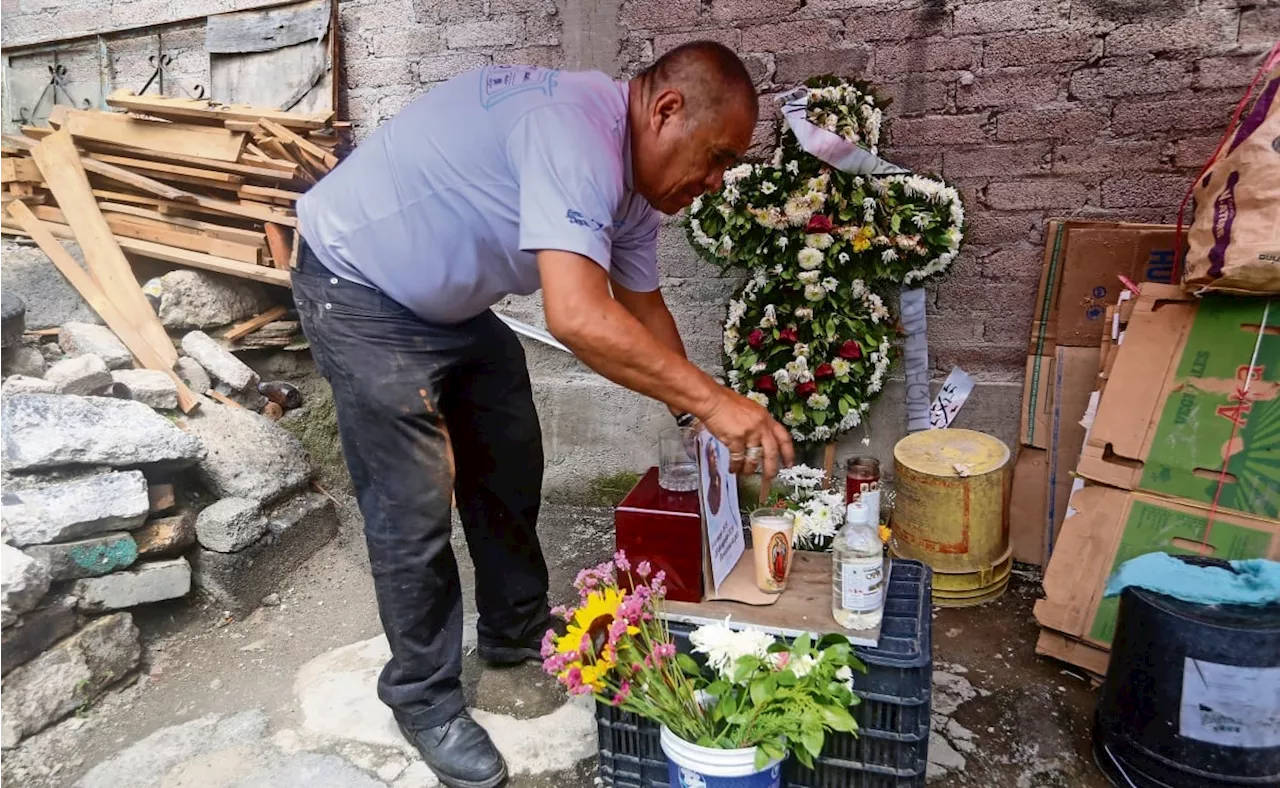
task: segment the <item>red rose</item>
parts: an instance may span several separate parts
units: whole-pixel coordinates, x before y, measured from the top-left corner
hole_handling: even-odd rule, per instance
[[[810,234],[827,233],[831,232],[833,228],[833,224],[827,216],[820,214],[814,214],[811,218],[806,228],[806,233]]]
[[[837,354],[842,358],[850,360],[857,360],[862,358],[862,350],[859,344],[854,340],[845,341]]]
[[[817,384],[812,380],[797,384],[795,390],[797,395],[802,398],[806,398],[817,392]]]
[[[798,342],[798,333],[796,329],[792,328],[784,328],[779,333],[779,340],[791,344]]]
[[[749,334],[747,338],[748,345],[753,349],[759,349],[764,343],[765,339],[765,335],[763,331],[759,329],[754,329]]]
[[[835,373],[833,367],[830,363],[822,363],[815,369],[814,374],[817,379],[822,379],[834,377]]]
[[[777,390],[776,382],[773,377],[768,375],[761,375],[755,382],[755,387],[757,391],[766,394],[774,394]]]

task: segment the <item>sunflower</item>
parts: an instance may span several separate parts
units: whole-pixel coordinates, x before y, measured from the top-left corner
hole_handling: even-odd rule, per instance
[[[556,648],[559,653],[579,652],[579,658],[565,667],[566,672],[574,667],[581,669],[582,683],[596,690],[603,689],[603,680],[617,663],[616,644],[610,641],[610,631],[625,597],[618,588],[608,587],[590,593],[580,607],[576,609],[568,623],[566,634],[557,639]],[[639,628],[629,625],[625,630],[628,635],[639,634]],[[589,643],[589,648],[583,648],[584,641]]]

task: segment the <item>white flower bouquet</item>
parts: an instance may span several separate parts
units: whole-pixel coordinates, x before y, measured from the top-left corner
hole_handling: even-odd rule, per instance
[[[776,483],[783,488],[772,493],[768,500],[768,505],[788,509],[795,514],[793,545],[796,549],[812,551],[829,551],[835,535],[844,522],[846,510],[843,491],[827,488],[824,470],[804,465],[797,465],[780,470]]]

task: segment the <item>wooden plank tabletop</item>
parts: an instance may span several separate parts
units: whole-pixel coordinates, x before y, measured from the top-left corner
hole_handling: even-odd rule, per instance
[[[722,622],[731,616],[731,625],[759,627],[775,635],[792,638],[807,632],[817,636],[833,633],[845,634],[855,645],[874,646],[878,644],[880,628],[859,631],[845,630],[837,624],[831,613],[832,591],[831,554],[796,550],[787,588],[773,605],[759,606],[720,600],[697,603],[670,601],[665,603],[664,617],[668,620],[700,626],[705,624]],[[751,552],[749,547],[742,560],[751,561]],[[888,575],[888,564],[886,560],[886,579]]]

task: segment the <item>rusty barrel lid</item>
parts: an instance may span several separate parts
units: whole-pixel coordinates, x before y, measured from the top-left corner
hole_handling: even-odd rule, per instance
[[[895,462],[901,467],[919,474],[950,478],[982,475],[999,470],[1008,464],[1011,454],[1007,444],[994,437],[977,431],[950,428],[916,432],[901,439],[894,448]]]

